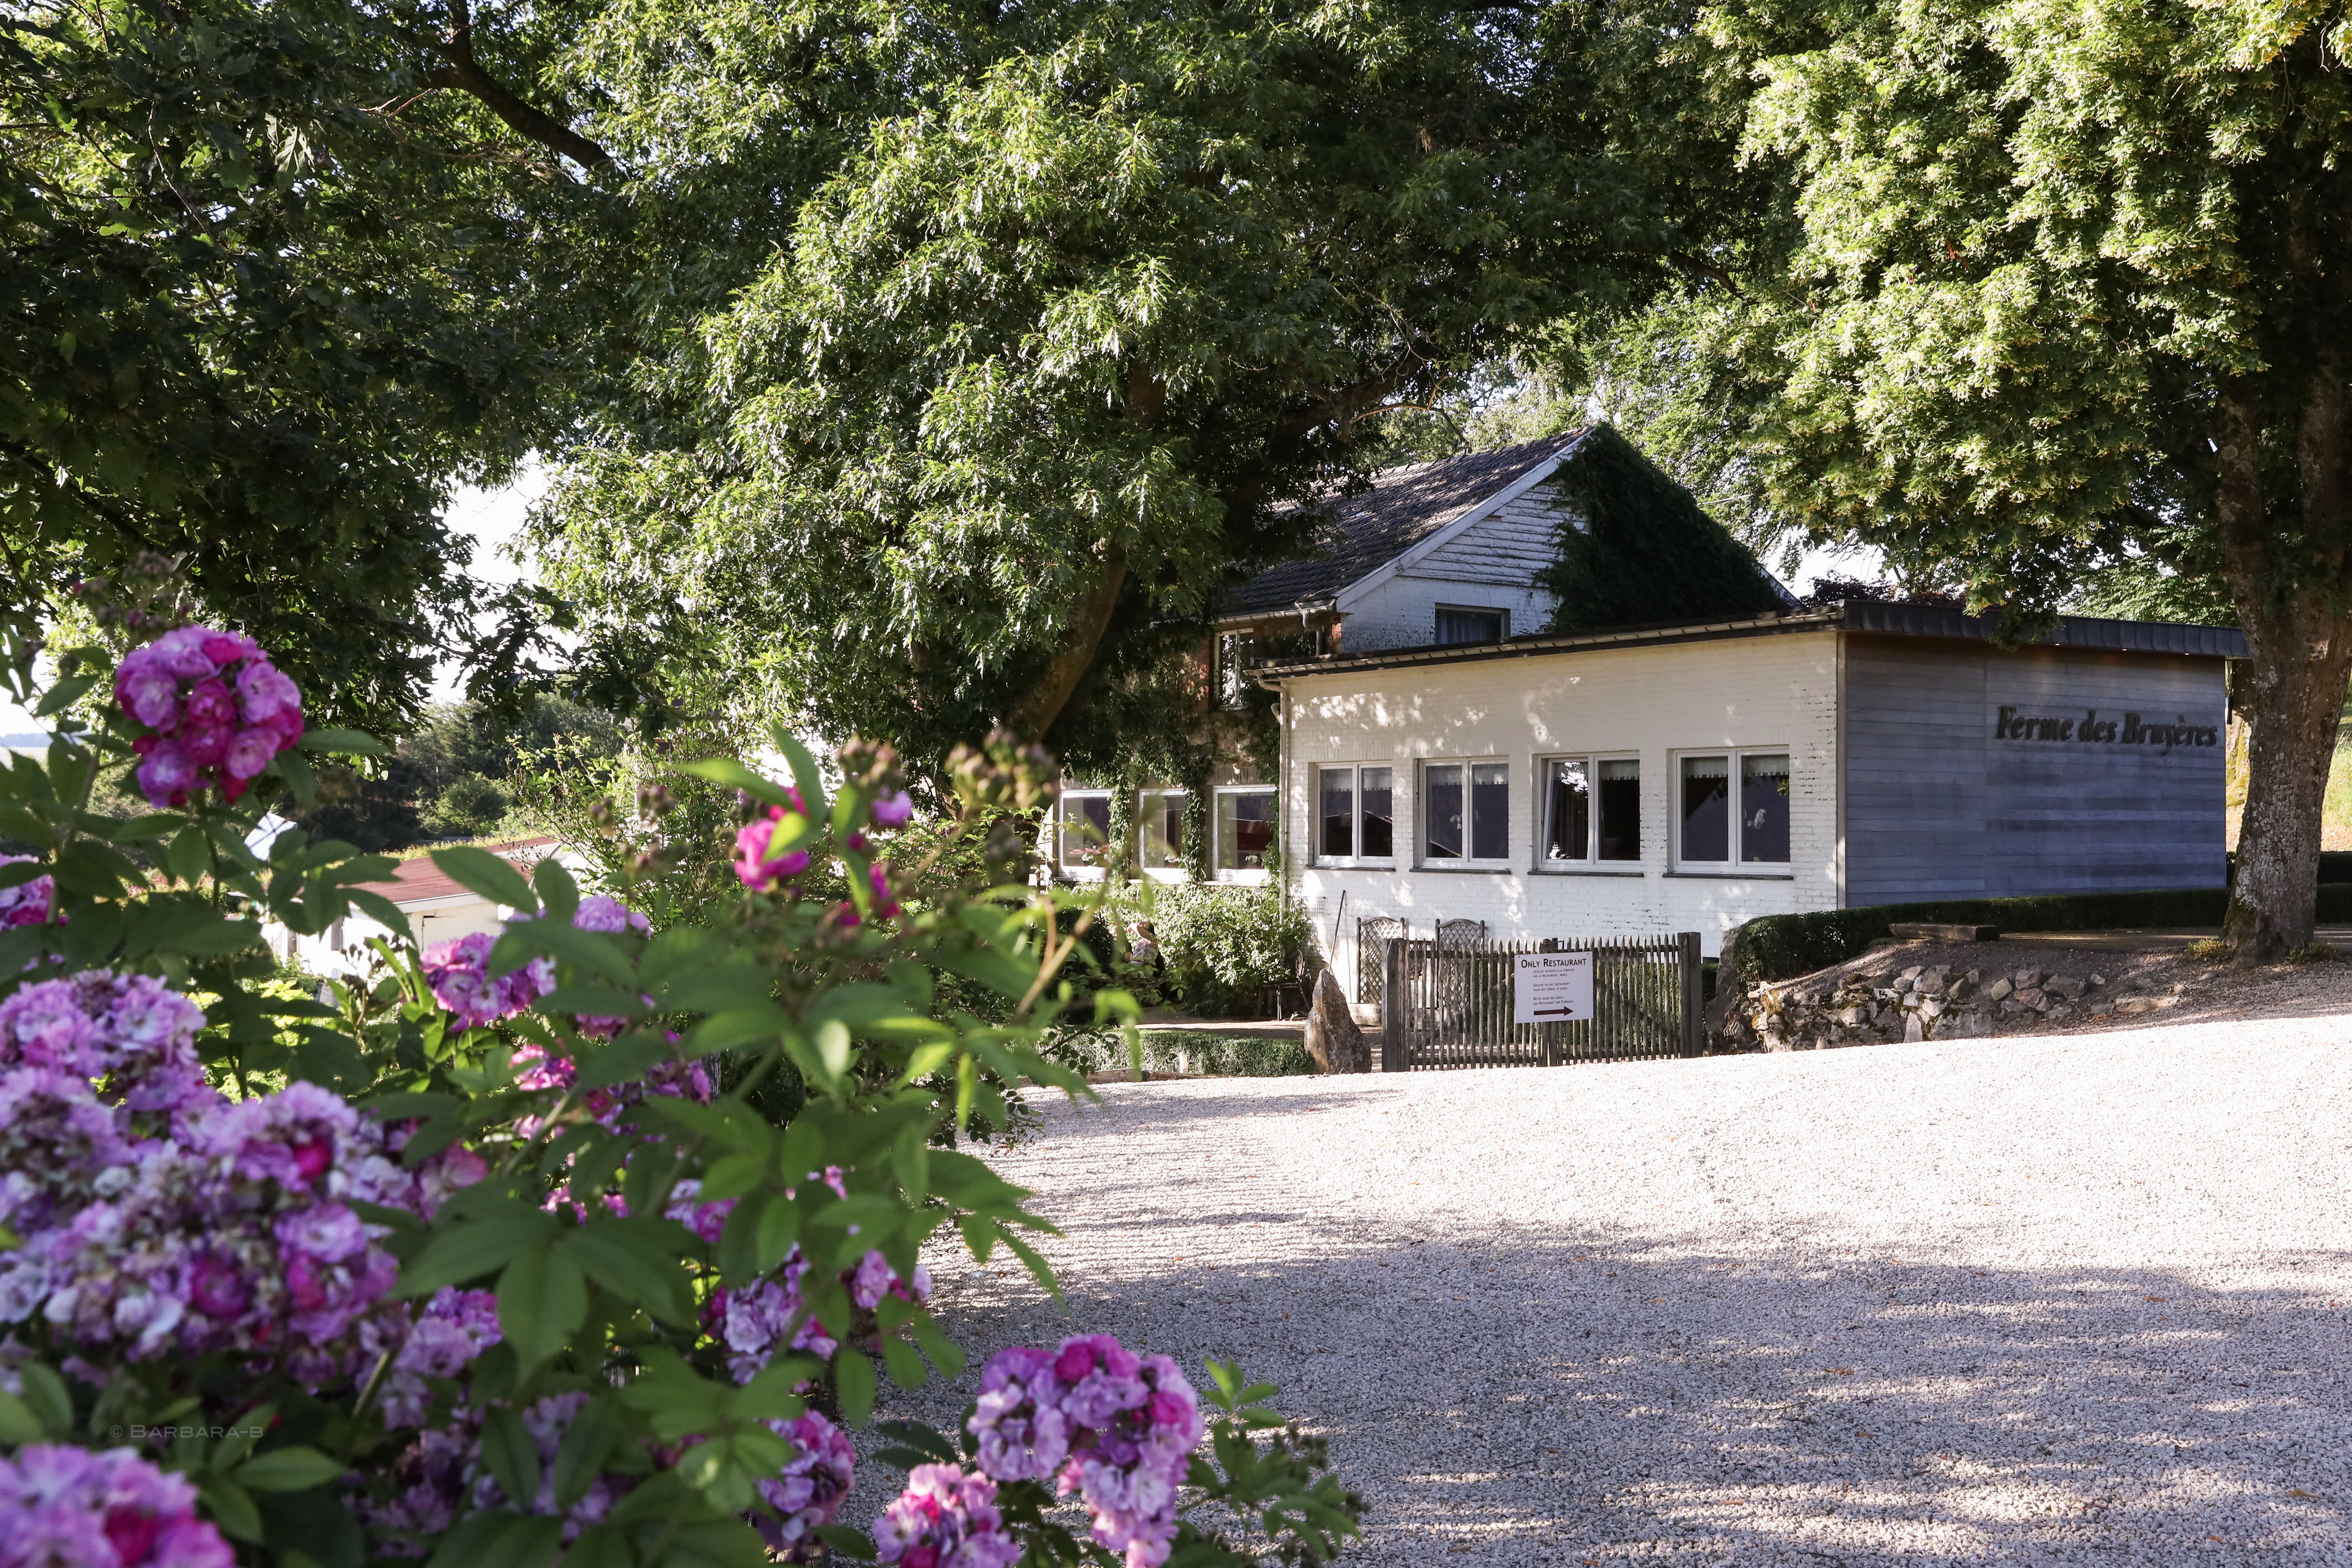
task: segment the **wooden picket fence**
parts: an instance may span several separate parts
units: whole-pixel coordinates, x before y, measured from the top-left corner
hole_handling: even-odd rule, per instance
[[[1453,939],[1442,928],[1435,939],[1391,938],[1381,943],[1381,1071],[1388,1071],[1481,1066],[1533,1066],[1697,1056],[1703,1045],[1699,935],[1691,931],[1661,937],[1504,942]],[[1592,952],[1595,1016],[1589,1021],[1523,1025],[1515,1022],[1515,956],[1523,953]]]

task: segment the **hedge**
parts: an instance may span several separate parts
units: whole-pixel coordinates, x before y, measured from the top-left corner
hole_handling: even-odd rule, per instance
[[[1855,956],[1898,922],[1990,925],[2005,931],[2077,931],[2176,926],[2221,926],[2229,895],[2223,889],[2175,889],[2135,892],[1958,900],[1870,906],[1759,917],[1738,926],[1727,944],[1733,965],[1743,982],[1786,979],[1824,968]],[[2352,883],[2323,883],[2318,890],[2317,918],[2324,923],[2352,922]]]
[[[1150,1073],[1248,1077],[1305,1075],[1317,1071],[1300,1037],[1228,1035],[1202,1030],[1140,1030],[1144,1068]],[[1069,1046],[1069,1054],[1087,1072],[1121,1072],[1131,1065],[1119,1035],[1114,1031],[1092,1033]]]

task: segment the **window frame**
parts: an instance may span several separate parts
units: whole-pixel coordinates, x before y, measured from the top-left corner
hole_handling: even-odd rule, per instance
[[[1145,863],[1148,821],[1146,802],[1155,799],[1186,800],[1191,791],[1181,786],[1145,788],[1139,790],[1135,810],[1135,866],[1139,876],[1149,880],[1172,882],[1184,880],[1188,874],[1183,857],[1180,809],[1179,831],[1173,844],[1176,863],[1170,866],[1152,866]]]
[[[1415,870],[1445,872],[1508,873],[1517,870],[1517,856],[1508,842],[1517,813],[1512,803],[1517,789],[1509,777],[1516,769],[1512,758],[1497,755],[1418,758],[1413,768],[1412,823],[1414,833],[1412,864]],[[1433,793],[1427,777],[1432,768],[1458,767],[1463,769],[1464,810],[1463,835],[1465,854],[1454,859],[1430,856],[1428,813]],[[1499,858],[1475,857],[1467,852],[1475,844],[1476,832],[1475,784],[1471,769],[1484,766],[1499,766],[1505,768],[1505,854]]]
[[[1310,771],[1313,864],[1332,869],[1393,869],[1398,862],[1394,852],[1396,787],[1393,761],[1353,761],[1315,765]],[[1351,852],[1344,856],[1323,852],[1323,780],[1327,774],[1344,772],[1350,776]],[[1365,816],[1363,774],[1370,769],[1388,772],[1391,851],[1388,855],[1368,855],[1362,852]]]
[[[1534,757],[1531,780],[1536,831],[1531,841],[1530,870],[1537,874],[1559,875],[1643,876],[1647,874],[1646,848],[1636,834],[1637,855],[1626,860],[1601,860],[1597,854],[1602,831],[1600,769],[1605,763],[1632,762],[1639,770],[1643,758],[1636,749],[1608,749],[1579,752],[1546,752]],[[1552,763],[1579,761],[1586,765],[1589,802],[1585,856],[1579,860],[1553,860],[1547,854],[1551,835],[1549,772]]]
[[[1688,747],[1671,753],[1669,769],[1669,821],[1671,864],[1674,873],[1713,877],[1788,879],[1795,874],[1795,748],[1786,743],[1747,746]],[[1745,763],[1748,757],[1780,757],[1789,759],[1790,836],[1790,859],[1779,861],[1743,861],[1744,813],[1740,801]],[[1724,758],[1727,768],[1727,858],[1720,861],[1692,860],[1684,853],[1685,817],[1682,791],[1684,761],[1696,758]]]
[[[1224,845],[1224,821],[1220,802],[1226,796],[1263,794],[1272,800],[1272,814],[1268,820],[1274,832],[1274,849],[1278,854],[1283,839],[1281,829],[1282,808],[1280,788],[1268,784],[1214,785],[1211,792],[1210,813],[1210,870],[1212,881],[1239,883],[1265,883],[1273,873],[1265,868],[1226,867],[1223,862]]]
[[[1485,646],[1508,640],[1511,634],[1511,612],[1508,607],[1472,604],[1436,602],[1432,605],[1432,646],[1454,646],[1467,647]],[[1490,615],[1497,618],[1498,629],[1496,637],[1448,643],[1438,639],[1439,622],[1448,612]]]
[[[1110,814],[1109,810],[1117,792],[1108,789],[1066,789],[1060,792],[1055,810],[1053,864],[1062,876],[1070,881],[1094,881],[1102,879],[1106,869],[1103,864],[1073,863],[1065,857],[1065,834],[1071,808],[1080,800],[1099,799],[1105,802],[1107,823]],[[1107,857],[1111,848],[1107,833],[1099,851]]]

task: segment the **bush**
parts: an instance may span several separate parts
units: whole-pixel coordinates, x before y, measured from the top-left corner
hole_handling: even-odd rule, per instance
[[[1273,988],[1297,982],[1311,936],[1304,911],[1284,900],[1277,886],[1202,883],[1136,883],[1118,895],[1118,911],[1131,933],[1137,920],[1149,920],[1158,946],[1165,991],[1196,1015],[1229,1014],[1251,1007],[1265,1009]]]
[[[642,908],[679,869],[653,853],[593,893],[551,855],[529,874],[475,846],[435,850],[438,869],[516,917],[420,955],[397,911],[367,888],[395,862],[289,828],[257,858],[249,835],[279,790],[315,800],[318,758],[380,752],[367,736],[303,725],[299,692],[245,639],[188,627],[131,654],[113,679],[121,706],[0,775],[0,826],[38,852],[0,868],[0,1281],[11,1304],[0,1412],[0,1491],[39,1481],[45,1540],[111,1542],[126,1568],[359,1568],[367,1562],[745,1568],[789,1558],[1089,1564],[1169,1561],[1212,1568],[1328,1561],[1356,1531],[1360,1504],[1231,1365],[1198,1402],[1173,1363],[1097,1335],[998,1352],[984,1375],[1002,1398],[950,1435],[899,1420],[860,1446],[885,1375],[904,1389],[967,1371],[919,1260],[926,1244],[1014,1256],[1051,1290],[1052,1271],[1021,1233],[1051,1228],[992,1167],[952,1145],[1010,1115],[993,1082],[1085,1088],[1037,1049],[1070,1006],[1055,925],[1071,899],[1018,886],[943,886],[925,907],[902,903],[896,767],[877,747],[844,747],[835,793],[789,731],[777,732],[796,790],[717,758],[686,770],[772,809],[770,835],[725,899],[672,900],[678,921],[656,931]],[[358,908],[387,925],[372,974],[291,985],[261,944],[267,925],[317,936]],[[1051,760],[1004,746],[957,761],[961,822],[986,801],[1051,787]],[[861,1465],[908,1466],[908,1488],[867,1533],[836,1519]],[[1008,999],[1002,1023],[940,1008],[937,974],[961,974]],[[1053,1483],[1066,1458],[1083,1451],[1091,1539],[1071,1535]],[[154,810],[118,821],[88,810],[100,779],[132,777]],[[106,679],[99,659],[73,649],[58,661],[70,689]],[[29,652],[0,668],[0,694],[30,703]],[[146,1429],[144,1452],[119,1446],[125,1422],[206,1422]],[[1097,1030],[1134,1003],[1105,991],[1087,1018]],[[788,1073],[799,1091],[779,1104],[755,1092]]]
[[[505,789],[479,774],[465,774],[453,780],[424,811],[420,821],[426,831],[439,837],[458,838],[477,836],[493,831],[507,817],[511,802]]]
[[[1139,1031],[1144,1069],[1150,1073],[1244,1077],[1309,1075],[1317,1071],[1300,1038],[1230,1035],[1192,1030],[1145,1030]],[[1088,1031],[1067,1038],[1052,1056],[1087,1073],[1125,1071],[1132,1063],[1122,1036],[1114,1031]]]

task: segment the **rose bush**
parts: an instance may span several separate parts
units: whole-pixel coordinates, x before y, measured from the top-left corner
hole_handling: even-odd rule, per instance
[[[310,758],[379,750],[364,735],[306,727],[299,692],[247,639],[182,627],[107,668],[74,653],[46,695],[13,664],[12,694],[55,716],[110,675],[116,706],[0,777],[0,830],[37,852],[0,862],[0,1563],[128,1568],[346,1568],[401,1557],[454,1568],[624,1568],[850,1558],[914,1565],[1324,1561],[1354,1531],[1355,1501],[1231,1369],[1213,1366],[1209,1418],[1175,1364],[1096,1335],[995,1356],[956,1436],[887,1421],[872,1459],[911,1472],[869,1531],[840,1517],[884,1376],[904,1389],[963,1373],[965,1357],[933,1314],[926,1246],[1011,1251],[1050,1288],[1023,1193],[960,1145],[1006,1124],[1015,1083],[1086,1090],[1037,1048],[1074,1003],[1063,969],[1092,915],[1013,882],[1003,815],[1051,796],[1051,761],[1001,743],[958,758],[959,821],[920,837],[887,747],[845,747],[836,791],[788,733],[789,783],[717,759],[695,769],[746,799],[736,901],[702,922],[650,930],[634,881],[585,894],[554,857],[524,874],[480,850],[436,851],[442,871],[513,913],[499,929],[419,954],[397,909],[365,887],[393,862],[291,831],[247,847],[265,802],[313,793]],[[318,934],[356,911],[386,927],[371,978],[284,985],[263,933]],[[120,822],[89,809],[105,776],[131,777],[156,810]],[[784,1076],[802,1089],[780,1121],[754,1095]],[[940,998],[980,991],[999,999],[988,1022]],[[1133,1004],[1100,990],[1088,1022],[1108,1027]],[[966,883],[940,873],[950,862],[992,870]],[[953,859],[960,823],[986,841]]]

